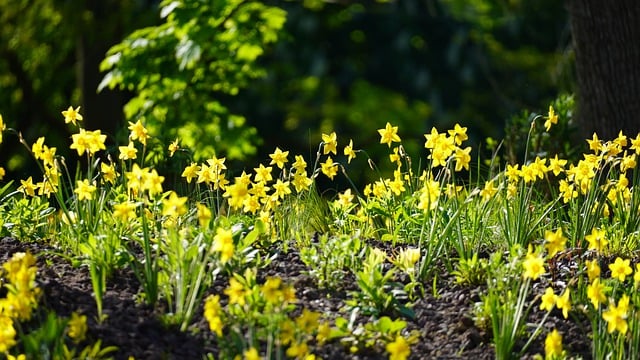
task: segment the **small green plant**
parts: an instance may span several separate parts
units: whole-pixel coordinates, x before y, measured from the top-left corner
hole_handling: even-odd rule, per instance
[[[461,258],[456,265],[455,269],[451,274],[455,276],[457,283],[470,286],[474,286],[482,284],[486,282],[489,268],[489,259],[479,259],[477,253],[474,253],[471,258],[467,259]]]
[[[87,240],[79,244],[79,250],[83,255],[83,262],[88,266],[97,308],[98,321],[101,322],[107,318],[103,313],[102,299],[106,290],[107,282],[111,277],[116,268],[120,267],[126,263],[126,259],[120,239],[114,233],[107,233],[103,235],[89,235]]]
[[[269,277],[261,284],[256,280],[256,269],[247,269],[243,275],[233,274],[229,281],[229,286],[224,290],[227,300],[224,307],[219,295],[210,295],[205,299],[204,316],[208,322],[211,330],[216,336],[216,340],[221,352],[221,357],[230,358],[249,353],[257,353],[264,348],[263,359],[281,359],[285,356],[293,358],[304,358],[311,354],[308,344],[320,329],[320,313],[303,309],[300,315],[293,317],[296,298],[294,288],[276,277]]]
[[[317,235],[309,241],[300,245],[300,258],[305,264],[309,268],[308,272],[315,280],[319,287],[327,289],[336,289],[340,287],[346,275],[353,270],[358,270],[361,266],[361,262],[365,252],[364,242],[358,238],[345,235],[339,236],[330,236],[326,234]]]
[[[419,333],[415,331],[410,333],[407,337],[402,336],[402,331],[406,329],[407,322],[398,319],[394,320],[387,316],[383,316],[371,322],[363,323],[357,323],[358,311],[354,310],[351,315],[349,320],[339,317],[335,319],[335,326],[329,331],[330,339],[338,339],[342,344],[348,348],[350,353],[354,354],[361,353],[368,351],[379,351],[384,347],[392,358],[401,354],[407,358],[410,353],[409,345],[418,341]]]
[[[569,289],[565,290],[562,296],[557,296],[551,292],[542,297],[542,304],[541,309],[546,309],[545,315],[531,332],[527,334],[526,327],[528,314],[536,304],[529,301],[531,282],[545,273],[544,262],[545,258],[540,251],[533,252],[531,246],[524,257],[517,246],[512,249],[506,263],[498,253],[492,255],[487,280],[487,293],[481,297],[483,303],[480,310],[490,317],[490,327],[492,332],[496,355],[496,359],[509,359],[522,356],[535,338],[539,335],[542,327],[554,306],[561,308],[566,318],[571,305],[569,301]],[[520,350],[514,347],[521,337],[527,337],[527,341]]]
[[[47,200],[41,197],[34,197],[22,196],[18,193],[8,194],[9,199],[4,200],[0,212],[2,219],[3,231],[18,239],[45,239],[49,234],[49,216],[53,214],[55,210],[48,202]]]
[[[395,281],[396,271],[396,267],[389,267],[385,268],[386,253],[380,249],[374,248],[370,248],[364,260],[362,270],[355,271],[356,280],[359,290],[350,293],[352,298],[346,301],[347,306],[353,309],[358,308],[363,313],[378,316],[386,314],[398,314],[410,318],[414,318],[414,312],[404,304],[408,296],[401,283]]]

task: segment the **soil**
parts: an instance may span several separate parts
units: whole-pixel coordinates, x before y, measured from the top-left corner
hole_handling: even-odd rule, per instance
[[[57,315],[68,316],[75,310],[87,315],[89,341],[101,339],[103,346],[112,345],[119,349],[112,355],[117,359],[128,359],[131,355],[136,359],[201,359],[208,353],[217,355],[214,337],[209,330],[200,308],[190,329],[186,333],[164,325],[160,320],[161,309],[151,309],[139,300],[140,285],[131,271],[126,269],[116,273],[109,283],[104,299],[104,312],[109,317],[102,323],[96,322],[96,312],[89,273],[86,267],[74,267],[64,258],[55,254],[54,249],[44,244],[24,243],[12,238],[1,238],[0,243],[0,263],[6,261],[13,253],[28,251],[38,255],[38,282],[43,291],[42,307],[56,311]],[[414,319],[407,319],[407,330],[417,330],[420,335],[419,340],[411,346],[411,359],[493,359],[495,354],[491,342],[491,333],[474,323],[472,309],[483,291],[481,286],[463,286],[456,283],[455,278],[442,270],[437,278],[435,291],[432,283],[425,284],[424,297],[414,303]],[[334,316],[348,317],[349,313],[345,307],[348,291],[354,287],[353,279],[347,280],[343,290],[333,292],[318,288],[311,277],[304,272],[306,268],[295,249],[287,252],[280,252],[268,266],[259,272],[259,277],[278,276],[286,282],[295,286],[299,306]],[[570,355],[590,359],[590,342],[584,330],[575,319],[566,320],[555,309],[547,320],[547,327],[556,328],[563,334],[563,346]],[[334,341],[312,349],[321,359],[387,359],[384,349],[354,355],[340,342]],[[530,345],[523,358],[532,359],[535,354],[544,354],[544,334]],[[209,292],[221,293],[227,283],[220,277]],[[543,315],[535,305],[529,316],[530,324],[540,319]],[[543,289],[537,287],[534,292],[541,293]]]

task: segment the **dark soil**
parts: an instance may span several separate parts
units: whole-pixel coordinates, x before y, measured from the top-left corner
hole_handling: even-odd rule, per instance
[[[111,280],[104,298],[104,311],[109,317],[102,323],[96,323],[96,312],[88,270],[83,267],[73,267],[66,259],[55,255],[53,249],[43,244],[23,243],[11,238],[2,238],[0,242],[0,263],[6,261],[13,253],[27,250],[38,255],[38,282],[43,291],[43,307],[56,311],[60,316],[68,316],[75,310],[87,315],[89,328],[88,337],[92,342],[100,338],[104,346],[111,344],[119,348],[113,356],[117,359],[126,359],[132,356],[136,359],[202,359],[206,353],[217,355],[214,337],[210,332],[200,309],[189,331],[183,332],[164,326],[160,319],[161,309],[151,309],[138,300],[140,286],[131,270],[120,270]],[[416,317],[408,320],[407,330],[417,330],[420,334],[420,340],[413,345],[411,359],[494,359],[494,353],[491,343],[491,334],[474,324],[472,309],[474,304],[480,301],[481,287],[471,287],[458,285],[452,275],[438,275],[435,292],[431,284],[425,284],[425,296],[417,301],[413,307]],[[318,288],[311,277],[305,274],[305,266],[294,249],[286,253],[282,252],[265,268],[259,271],[259,277],[278,276],[295,287],[299,306],[327,314],[349,318],[349,314],[345,307],[348,291],[355,286],[353,279],[348,280],[343,290],[332,292]],[[563,334],[563,345],[570,355],[590,358],[590,343],[585,331],[577,326],[575,319],[564,320],[555,309],[547,321],[550,328],[555,327]],[[313,350],[321,359],[387,359],[384,349],[354,356],[340,342],[332,342]],[[532,358],[535,353],[544,354],[544,334],[530,346],[524,358]],[[221,293],[227,284],[220,278],[210,292]],[[534,306],[529,320],[533,323],[544,315]],[[540,294],[543,289],[535,289]]]

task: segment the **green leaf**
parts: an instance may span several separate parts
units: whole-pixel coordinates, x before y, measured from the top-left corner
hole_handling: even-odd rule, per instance
[[[180,7],[180,2],[178,1],[173,1],[168,4],[164,6],[161,6],[160,13],[160,17],[164,19],[165,18],[171,14],[179,5]]]
[[[176,48],[176,57],[179,63],[179,68],[181,71],[188,68],[193,68],[196,62],[199,61],[202,54],[202,50],[200,46],[190,39],[188,38],[182,38]]]
[[[263,49],[260,46],[248,44],[243,44],[238,48],[236,56],[239,60],[250,62],[254,61],[255,59],[263,53]]]

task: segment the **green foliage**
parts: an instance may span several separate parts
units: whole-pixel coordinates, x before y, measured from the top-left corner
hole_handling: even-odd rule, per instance
[[[306,243],[300,244],[300,258],[309,269],[309,274],[316,282],[320,288],[331,289],[338,289],[344,282],[345,277],[350,271],[360,269],[366,248],[362,240],[356,237],[342,236],[330,236],[326,234],[316,236]]]
[[[179,138],[182,144],[193,149],[196,159],[224,152],[230,159],[242,159],[256,151],[257,134],[255,129],[247,126],[245,117],[232,113],[221,99],[237,94],[254,80],[265,75],[265,70],[256,63],[256,59],[264,53],[268,45],[275,42],[285,21],[286,13],[279,8],[267,6],[261,3],[238,0],[218,1],[208,4],[193,0],[177,1],[164,0],[159,8],[163,24],[138,30],[110,49],[100,68],[107,72],[99,88],[118,88],[133,91],[136,95],[125,105],[125,115],[128,120],[142,120],[152,135],[166,139]]]
[[[409,318],[413,318],[415,313],[403,303],[407,300],[407,294],[402,285],[395,281],[396,267],[385,269],[385,261],[386,255],[383,251],[376,248],[370,248],[366,257],[363,262],[363,269],[354,271],[359,291],[351,292],[352,299],[346,301],[348,307],[354,309],[356,308],[365,314],[371,314],[377,316],[386,314],[391,315],[397,314]]]
[[[69,150],[59,146],[65,143],[69,135],[69,128],[60,121],[60,111],[71,104],[80,105],[91,114],[115,114],[103,123],[93,116],[88,116],[89,128],[106,127],[113,129],[118,127],[121,110],[117,99],[121,95],[112,93],[96,95],[99,74],[98,63],[103,57],[108,47],[120,40],[123,34],[150,23],[150,2],[109,0],[101,1],[15,0],[2,0],[0,4],[0,21],[3,25],[0,31],[0,94],[0,111],[8,125],[18,130],[30,141],[45,134],[52,145],[58,146],[58,155],[69,155]],[[25,177],[38,172],[25,153],[0,151],[0,159],[10,178]],[[18,143],[11,140],[5,146],[11,146]]]
[[[349,320],[342,317],[335,318],[335,326],[331,332],[331,338],[338,338],[342,344],[349,348],[352,353],[362,352],[368,350],[380,350],[384,345],[393,341],[406,328],[407,322],[399,319],[392,320],[389,316],[383,316],[373,321],[362,324],[356,322],[358,311],[353,311]],[[418,334],[413,330],[409,337],[409,342],[417,341]]]
[[[564,159],[577,160],[585,148],[575,145],[580,141],[574,137],[578,132],[578,125],[574,119],[575,107],[576,106],[574,96],[569,94],[561,94],[549,104],[558,116],[558,123],[553,126],[551,131],[544,131],[543,120],[548,113],[548,109],[541,109],[535,112],[526,110],[509,118],[505,125],[504,152],[504,159],[507,163],[514,164],[519,162],[523,159],[533,159],[538,156],[543,157],[557,155]]]
[[[477,253],[474,253],[472,257],[467,259],[463,258],[460,258],[455,269],[451,274],[455,276],[457,283],[470,286],[476,286],[485,283],[489,265],[488,259],[479,259]]]
[[[48,216],[54,213],[55,209],[49,205],[48,201],[43,197],[25,197],[18,193],[16,193],[0,205],[0,212],[2,219],[2,226],[1,233],[7,233],[16,238],[21,239],[45,239],[49,235],[48,226]]]

